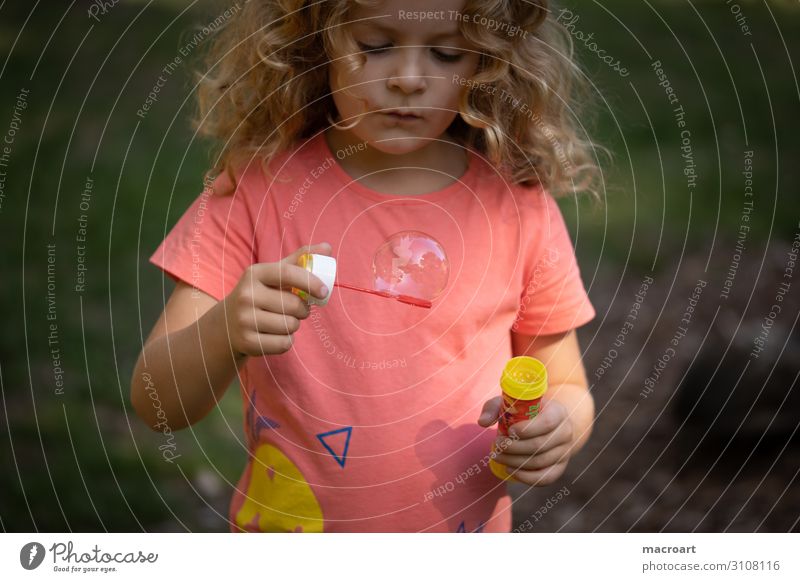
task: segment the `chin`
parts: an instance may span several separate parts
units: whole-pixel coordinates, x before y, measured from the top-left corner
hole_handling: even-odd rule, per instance
[[[366,140],[369,145],[377,150],[387,154],[391,154],[398,155],[411,153],[431,144],[436,139],[427,136],[395,135],[382,135]]]

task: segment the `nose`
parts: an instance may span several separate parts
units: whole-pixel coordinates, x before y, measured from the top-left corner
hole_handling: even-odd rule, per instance
[[[411,47],[405,47],[396,49],[396,59],[393,74],[387,77],[387,86],[391,89],[399,89],[405,93],[410,94],[417,92],[424,91],[427,87],[427,82],[424,69],[422,65],[422,57],[419,49]]]

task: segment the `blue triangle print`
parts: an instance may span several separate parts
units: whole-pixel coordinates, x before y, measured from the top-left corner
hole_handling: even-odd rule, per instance
[[[343,469],[345,464],[351,435],[353,427],[349,426],[340,429],[336,429],[328,432],[316,434],[317,437],[323,445],[340,465]],[[347,432],[347,435],[341,456],[337,455],[331,447],[326,441],[325,438],[343,432]]]
[[[459,525],[457,531],[456,529],[456,533],[467,533],[465,523],[466,522],[462,520]],[[478,528],[471,533],[478,533],[482,532],[484,527],[485,527],[485,522],[481,522]]]

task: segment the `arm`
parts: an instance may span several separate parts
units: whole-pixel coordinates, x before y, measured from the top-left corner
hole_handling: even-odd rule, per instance
[[[161,316],[144,345],[131,380],[131,401],[138,415],[155,431],[168,427],[173,431],[194,424],[210,412],[227,389],[238,369],[249,356],[259,357],[284,353],[291,348],[294,334],[309,315],[309,306],[290,289],[297,288],[323,299],[327,294],[322,281],[296,264],[302,253],[331,253],[330,244],[303,246],[279,262],[255,264],[247,268],[233,291],[219,302],[209,295],[182,282],[178,283]]]
[[[543,399],[543,410],[550,401],[558,401],[564,406],[571,422],[573,435],[569,455],[573,455],[584,445],[591,433],[595,411],[594,401],[588,389],[588,383],[581,357],[580,348],[575,330],[564,333],[544,336],[528,336],[512,333],[512,348],[514,356],[526,355],[537,358],[544,363],[548,373],[549,387]]]
[[[137,414],[155,431],[167,426],[173,431],[194,424],[210,412],[227,389],[246,357],[240,354],[234,356],[226,332],[226,316],[223,303],[183,282],[178,282],[160,317],[146,341],[133,372],[131,383],[131,402]]]

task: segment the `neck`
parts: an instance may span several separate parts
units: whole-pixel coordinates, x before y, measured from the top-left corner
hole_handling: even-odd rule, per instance
[[[347,153],[339,160],[343,168],[355,179],[359,179],[368,174],[378,172],[393,179],[413,170],[408,168],[421,167],[440,172],[453,176],[460,176],[467,166],[466,153],[446,132],[436,140],[432,140],[417,150],[397,154],[383,152],[362,141],[350,131],[331,128],[323,134],[332,152],[342,151]]]

